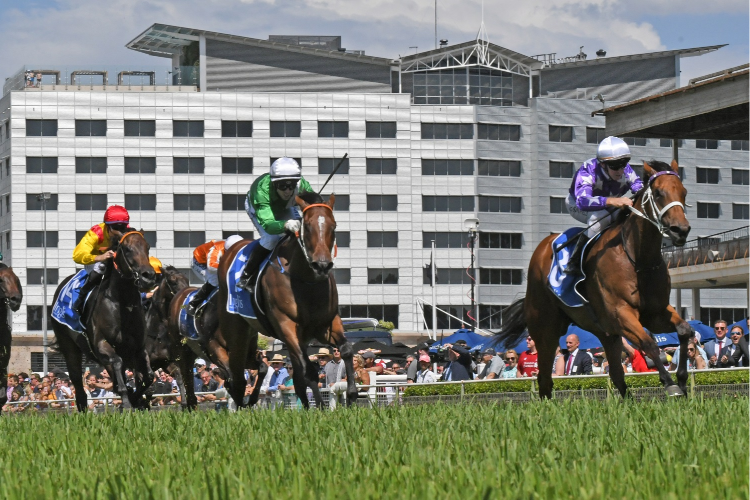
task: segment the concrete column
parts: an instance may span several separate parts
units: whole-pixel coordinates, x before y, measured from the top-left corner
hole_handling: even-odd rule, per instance
[[[700,318],[700,288],[692,288],[692,315],[694,319],[699,320]]]

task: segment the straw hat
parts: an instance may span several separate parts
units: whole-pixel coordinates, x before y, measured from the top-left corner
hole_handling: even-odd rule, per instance
[[[320,348],[317,354],[316,353],[317,357],[332,357],[332,356],[329,349],[324,347],[323,347],[321,348]]]
[[[283,356],[279,354],[275,354],[271,360],[270,359],[270,363],[282,363],[284,362],[284,358]]]

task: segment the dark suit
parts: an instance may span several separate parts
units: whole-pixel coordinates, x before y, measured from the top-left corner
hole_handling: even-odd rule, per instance
[[[748,345],[747,340],[742,337],[738,345],[733,344],[731,343],[722,349],[719,359],[717,363],[717,367],[722,368],[726,368],[738,366],[750,366],[750,358],[748,355]],[[721,363],[722,356],[726,356],[728,359],[726,363]]]
[[[718,367],[720,358],[721,357],[717,356],[716,365],[710,364],[710,358],[716,355],[716,348],[719,340],[711,340],[704,343],[703,347],[708,357],[709,358],[705,360],[708,367]],[[724,340],[724,346],[730,345],[731,341],[729,335],[727,335]]]
[[[576,354],[570,367],[570,371],[568,374],[568,361],[571,353],[565,354],[565,374],[576,375],[588,375],[593,373],[592,362],[591,357],[583,350],[579,349]]]

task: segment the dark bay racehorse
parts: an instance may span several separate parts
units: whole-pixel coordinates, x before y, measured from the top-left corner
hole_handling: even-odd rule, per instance
[[[338,311],[338,298],[335,280],[332,273],[336,223],[333,215],[334,195],[325,203],[318,193],[306,192],[299,195],[295,200],[303,211],[300,233],[284,238],[272,252],[269,264],[261,275],[258,289],[259,301],[265,313],[265,320],[248,319],[227,312],[227,270],[236,255],[247,243],[236,243],[222,258],[219,268],[220,283],[219,300],[219,322],[229,358],[230,394],[240,406],[245,386],[243,371],[249,353],[256,353],[258,332],[283,341],[289,350],[289,356],[294,368],[293,377],[295,392],[305,407],[309,408],[306,387],[311,389],[318,405],[322,408],[322,401],[318,387],[318,371],[307,355],[307,346],[312,339],[339,347],[347,374],[347,401],[350,405],[357,397],[352,360],[353,352],[351,344],[345,340],[343,326]]]
[[[548,287],[548,276],[552,262],[552,242],[557,235],[550,235],[539,244],[530,261],[526,296],[507,308],[501,330],[496,338],[507,346],[515,346],[527,328],[537,347],[539,368],[538,380],[540,396],[548,398],[552,395],[552,369],[558,341],[571,322],[595,334],[601,340],[609,363],[611,379],[622,395],[627,393],[621,361],[621,336],[625,337],[655,362],[662,382],[669,395],[682,395],[686,392],[687,369],[687,342],[692,330],[669,303],[671,285],[668,272],[661,255],[662,234],[678,246],[684,245],[690,229],[684,210],[686,191],[678,174],[678,165],[654,161],[644,164],[645,186],[635,197],[631,213],[626,212],[594,243],[584,262],[583,269],[588,278],[578,287],[589,300],[589,306],[569,308],[555,297]],[[659,361],[659,349],[652,337],[643,330],[645,326],[652,333],[677,332],[680,340],[680,355],[677,373],[678,387]]]
[[[9,310],[15,312],[19,310],[23,298],[22,288],[19,280],[11,268],[4,264],[0,263],[0,316],[3,316],[0,320],[0,409],[7,401],[7,368],[10,360],[12,339],[10,317]]]
[[[121,233],[112,230],[110,245],[115,254],[108,266],[101,284],[92,292],[91,297],[86,304],[84,314],[86,335],[82,335],[53,320],[52,325],[56,335],[56,342],[66,361],[70,378],[76,390],[76,404],[79,411],[86,411],[87,398],[82,379],[82,352],[90,354],[114,376],[115,391],[122,396],[123,408],[135,407],[142,408],[146,406],[143,395],[154,379],[145,347],[145,319],[140,293],[152,289],[155,283],[155,272],[149,262],[149,246],[142,234],[136,231]],[[135,376],[135,391],[128,391],[124,372],[126,367],[131,368]],[[69,276],[57,288],[54,297],[55,302],[61,290],[73,276]]]
[[[181,291],[189,286],[189,279],[172,266],[161,267],[161,274],[157,274],[157,288],[151,298],[151,304],[145,314],[146,338],[146,350],[148,354],[152,370],[161,369],[168,371],[176,380],[180,390],[181,400],[185,401],[185,387],[183,381],[183,375],[178,364],[184,347],[179,338],[173,339],[169,333],[169,323],[170,305],[174,297]],[[184,378],[192,385],[191,372],[184,373]]]

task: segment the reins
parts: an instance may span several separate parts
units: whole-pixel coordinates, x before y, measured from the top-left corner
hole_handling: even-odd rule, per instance
[[[117,248],[114,253],[113,262],[114,268],[123,279],[132,279],[135,285],[139,288],[141,287],[141,278],[139,274],[133,270],[133,267],[125,256],[123,256],[123,261],[127,267],[127,271],[130,276],[122,271],[120,269],[116,262],[118,252],[124,241],[129,235],[137,234],[143,237],[142,233],[138,231],[129,231],[121,236]]]
[[[304,221],[301,221],[300,230],[301,231],[295,232],[295,236],[302,250],[304,256],[310,267],[312,267],[312,260],[308,253],[304,243]],[[324,207],[332,213],[332,208],[326,204],[322,203],[314,203],[316,204],[311,204],[305,207],[302,211],[303,216],[306,211],[314,207]],[[334,261],[335,261],[337,254],[336,240],[334,239],[330,252]]]

